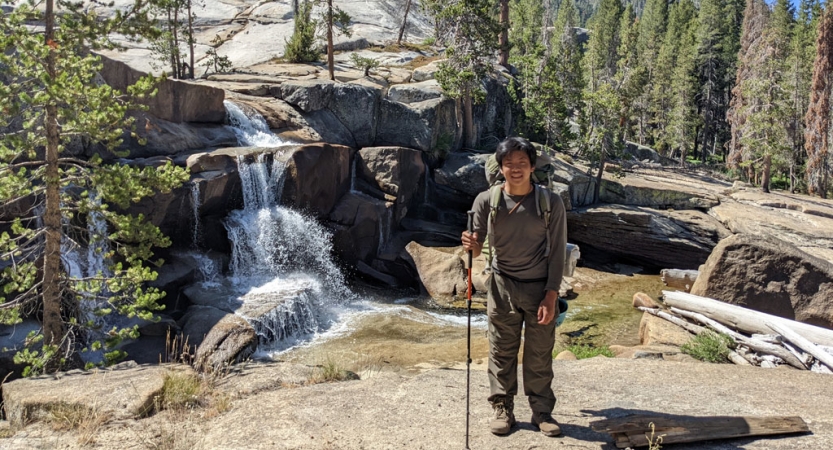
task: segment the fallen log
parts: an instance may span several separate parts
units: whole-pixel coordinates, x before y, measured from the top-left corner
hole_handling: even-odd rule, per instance
[[[667,305],[690,311],[697,312],[737,330],[750,334],[759,333],[766,334],[771,333],[770,328],[766,326],[766,322],[770,322],[785,326],[817,345],[833,346],[833,330],[802,323],[711,299],[682,292],[663,291],[664,300]]]
[[[728,359],[733,363],[737,365],[746,366],[751,366],[752,364],[746,359],[738,353],[734,351],[730,351],[728,355]]]
[[[792,330],[779,324],[771,322],[767,322],[767,326],[784,337],[802,350],[808,353],[829,368],[833,369],[833,355],[831,355],[813,343]]]
[[[682,316],[691,318],[700,322],[721,333],[728,335],[738,344],[742,344],[758,352],[776,356],[794,367],[804,370],[808,369],[807,364],[794,355],[785,348],[762,341],[744,336],[710,318],[698,313],[681,310],[672,306],[672,311]]]
[[[809,428],[802,418],[795,416],[759,417],[731,417],[727,416],[707,417],[677,416],[629,416],[621,418],[608,419],[590,423],[593,431],[610,433],[614,440],[617,448],[636,447],[644,447],[656,444],[656,437],[662,436],[662,444],[686,443],[710,440],[792,433],[808,433]],[[652,424],[654,425],[653,432],[654,442],[651,442]]]
[[[642,311],[664,319],[696,335],[701,333],[706,328],[688,322],[663,311],[644,307],[638,307],[638,309]]]
[[[669,269],[664,269],[660,271],[662,283],[669,287],[678,289],[688,293],[699,275],[699,271],[695,270]]]

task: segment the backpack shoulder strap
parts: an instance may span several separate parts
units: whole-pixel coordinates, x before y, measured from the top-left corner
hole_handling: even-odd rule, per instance
[[[551,209],[551,204],[550,193],[542,186],[535,184],[534,187],[537,207],[539,216],[544,220],[544,225],[546,229],[546,244],[545,257],[549,256],[551,248],[551,241],[549,227],[550,227]]]
[[[493,233],[498,209],[502,195],[502,183],[498,183],[491,186],[489,190],[489,206],[490,210],[489,215],[489,219],[487,225],[487,237],[489,241],[489,251],[487,259],[487,268],[491,268],[493,260],[495,256],[494,239]]]

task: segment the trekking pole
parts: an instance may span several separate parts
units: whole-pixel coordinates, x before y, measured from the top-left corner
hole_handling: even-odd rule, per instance
[[[473,251],[469,249],[468,254],[467,277],[467,367],[466,400],[466,449],[469,449],[469,428],[470,412],[469,408],[470,404],[470,375],[471,353],[471,318],[472,276]],[[473,234],[473,223],[474,211],[468,211],[467,231]]]

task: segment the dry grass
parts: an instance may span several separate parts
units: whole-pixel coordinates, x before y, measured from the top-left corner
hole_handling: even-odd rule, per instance
[[[196,411],[182,411],[171,415],[168,420],[156,420],[146,431],[150,436],[143,440],[147,447],[154,450],[198,450],[204,447],[201,439],[205,431],[203,420]]]
[[[428,57],[424,56],[417,56],[412,60],[402,66],[402,67],[406,69],[413,70],[427,65],[442,58],[439,56],[432,56]]]
[[[94,442],[94,438],[101,426],[109,420],[109,415],[96,406],[92,407],[78,404],[58,403],[49,407],[46,412],[45,421],[50,424],[54,430],[63,432],[72,431],[78,435],[78,443],[82,445],[87,445]]]
[[[665,435],[655,436],[655,425],[652,421],[650,424],[651,432],[650,436],[645,435],[648,438],[649,450],[661,450],[661,444]]]

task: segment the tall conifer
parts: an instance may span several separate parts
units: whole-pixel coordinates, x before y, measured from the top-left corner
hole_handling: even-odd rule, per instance
[[[830,130],[830,117],[831,75],[833,68],[833,9],[828,8],[825,12],[821,21],[816,41],[816,55],[814,60],[810,104],[805,117],[806,124],[805,135],[805,149],[807,153],[807,165],[806,172],[808,191],[813,194],[826,198],[833,169],[833,152],[829,152]]]

